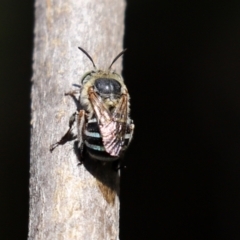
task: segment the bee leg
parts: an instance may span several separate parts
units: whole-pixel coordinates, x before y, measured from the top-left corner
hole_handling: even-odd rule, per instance
[[[119,170],[120,164],[119,160],[117,160],[113,162],[112,165],[112,169],[117,172]]]
[[[67,92],[63,95],[68,96],[69,95],[73,97],[74,95],[74,98],[76,94],[79,94],[79,90],[74,90],[72,91]]]
[[[64,135],[59,141],[55,143],[50,146],[50,152],[51,152],[57,147],[60,145],[64,145],[66,142],[71,141],[77,138],[77,137],[74,133],[73,135],[72,128],[75,121],[75,119],[76,113],[72,114],[72,115],[69,120],[69,128],[68,130]]]
[[[119,170],[126,169],[126,165],[123,165],[121,159],[119,160],[117,160],[113,162],[112,166],[113,170],[117,172]]]
[[[85,160],[84,156],[85,152],[84,144],[81,145],[81,147],[79,147],[79,143],[80,142],[76,141],[74,143],[74,153],[76,154],[77,158],[79,161],[78,165],[77,163],[78,166],[83,164],[83,163]]]
[[[132,139],[135,126],[133,123],[133,120],[132,122],[129,126],[130,132],[129,143],[128,143],[129,145]]]
[[[83,163],[85,160],[85,148],[83,142],[79,148],[79,143],[78,141],[74,142],[77,144],[74,146],[75,154],[76,154],[79,161],[78,165],[77,163],[78,166],[83,164]]]
[[[79,96],[80,91],[78,90],[74,90],[69,92],[68,92],[63,95],[68,96],[70,96],[73,100],[76,106],[78,111],[80,111],[81,108],[79,100],[77,96],[76,97],[77,93]]]
[[[78,148],[79,154],[78,154],[80,162],[81,164],[84,160],[84,146],[83,131],[85,124],[86,119],[84,118],[86,117],[85,112],[84,110],[80,110],[78,113],[77,119],[78,133]]]

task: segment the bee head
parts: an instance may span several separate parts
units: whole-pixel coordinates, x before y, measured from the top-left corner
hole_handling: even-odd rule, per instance
[[[119,98],[121,94],[121,84],[116,80],[112,78],[99,78],[95,80],[94,85],[95,91],[104,99],[108,98],[113,99]]]
[[[121,91],[122,86],[121,85],[116,79],[110,78],[99,78],[95,80],[94,85],[94,91],[101,97],[102,101],[107,108],[111,111],[118,103],[119,100],[121,96]]]
[[[112,65],[116,62],[119,57],[123,55],[123,53],[128,49],[125,49],[117,55],[111,63],[107,71],[97,70],[96,66],[93,60],[89,54],[83,49],[80,47],[78,48],[89,58],[93,65],[94,69],[94,70],[91,71],[86,73],[82,78],[81,82],[82,86],[89,87],[93,87],[95,92],[100,96],[105,106],[109,108],[109,110],[113,109],[117,104],[121,96],[122,90],[122,79],[120,75],[111,70]]]

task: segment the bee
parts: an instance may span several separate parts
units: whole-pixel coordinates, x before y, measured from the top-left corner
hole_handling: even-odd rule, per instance
[[[88,72],[82,77],[81,82],[78,101],[79,105],[79,109],[71,117],[69,121],[69,128],[66,134],[56,143],[50,146],[51,153],[58,145],[62,145],[71,140],[77,139],[80,159],[81,162],[84,158],[83,153],[86,151],[92,159],[103,161],[114,161],[120,159],[129,145],[133,137],[134,127],[133,121],[130,117],[130,97],[127,88],[121,75],[112,70],[112,65],[116,62],[119,57],[123,55],[126,49],[119,53],[114,59],[107,70],[98,70],[92,58],[83,48],[79,47],[79,48],[89,59],[92,62],[94,70]],[[74,124],[76,124],[77,134],[73,133]],[[73,95],[77,92],[71,92],[66,95]]]

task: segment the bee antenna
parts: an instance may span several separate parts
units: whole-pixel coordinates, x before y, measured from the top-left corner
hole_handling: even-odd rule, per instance
[[[117,59],[125,53],[127,49],[125,49],[119,53],[114,59],[108,69],[111,69],[112,65],[117,61]]]
[[[96,69],[96,66],[92,58],[91,57],[83,48],[79,47],[77,48],[82,51],[90,60],[92,63],[94,68]]]

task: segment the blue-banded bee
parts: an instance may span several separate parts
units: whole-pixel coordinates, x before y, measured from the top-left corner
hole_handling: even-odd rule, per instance
[[[117,59],[122,56],[126,49],[121,52],[114,58],[107,71],[97,70],[94,62],[89,54],[83,49],[80,46],[79,49],[89,58],[93,65],[94,69],[83,76],[81,80],[79,100],[79,110],[70,118],[69,125],[69,129],[65,135],[61,139],[61,140],[51,146],[49,151],[53,151],[58,145],[64,145],[68,140],[78,139],[78,148],[80,152],[80,160],[82,160],[84,151],[86,149],[91,158],[102,161],[113,161],[122,157],[125,151],[131,142],[134,130],[133,120],[129,117],[130,111],[129,96],[127,88],[121,75],[111,70],[112,66]],[[77,127],[77,134],[73,133],[74,126],[75,122]],[[76,92],[67,93],[73,96]]]

